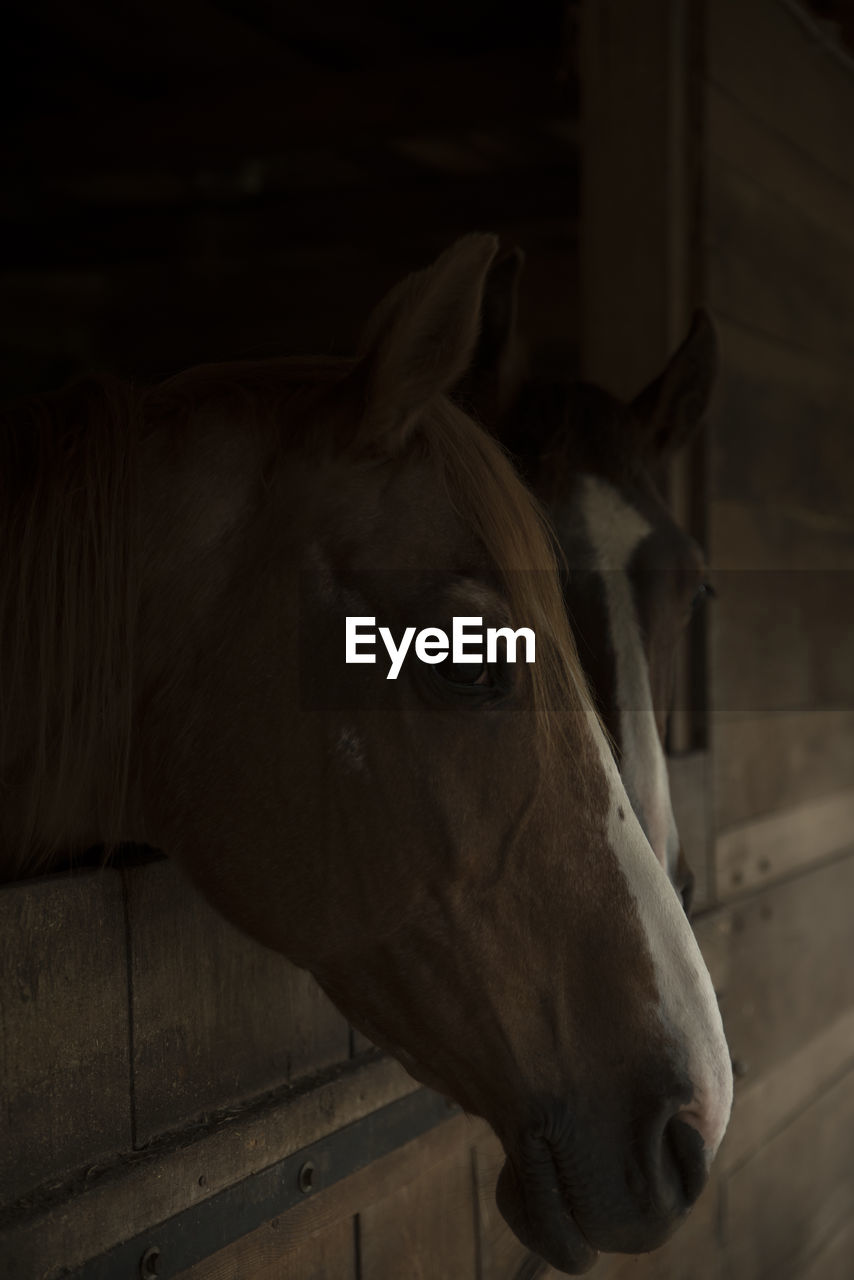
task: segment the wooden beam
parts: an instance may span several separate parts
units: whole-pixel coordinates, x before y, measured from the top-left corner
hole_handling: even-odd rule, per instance
[[[51,1274],[63,1266],[71,1270],[226,1189],[390,1103],[414,1093],[420,1087],[394,1060],[371,1057],[351,1062],[328,1073],[307,1089],[285,1091],[265,1105],[250,1109],[194,1134],[184,1133],[130,1159],[122,1158],[67,1186],[50,1190],[31,1208],[0,1216],[0,1272],[21,1277]]]

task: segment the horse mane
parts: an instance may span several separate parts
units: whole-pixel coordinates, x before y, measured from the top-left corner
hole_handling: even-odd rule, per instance
[[[104,832],[119,832],[128,788],[132,705],[133,640],[136,612],[135,495],[137,412],[132,389],[118,381],[90,378],[59,392],[11,404],[0,415],[0,658],[0,787],[7,813],[9,793],[14,793],[20,818],[12,832],[15,869],[41,866],[61,847],[70,817],[85,801],[76,794],[80,776],[98,779],[98,824]],[[102,777],[107,760],[111,777]]]
[[[203,404],[226,406],[239,415],[241,430],[275,430],[279,436],[274,456],[310,442],[314,415],[301,411],[353,367],[350,361],[320,358],[278,359],[196,367],[142,392],[116,380],[86,379],[64,391],[29,399],[6,409],[0,417],[0,534],[4,551],[0,571],[0,793],[13,794],[20,817],[13,830],[16,870],[41,867],[66,844],[74,816],[91,798],[77,795],[78,778],[94,779],[95,818],[100,832],[121,839],[130,781],[140,557],[137,495],[140,439],[163,421],[178,431]],[[537,660],[531,672],[540,739],[549,741],[570,687],[592,705],[565,611],[557,572],[558,546],[544,514],[518,478],[500,444],[442,396],[424,410],[411,446],[424,450],[439,470],[451,503],[498,567],[515,625],[531,626],[537,634]],[[283,441],[281,410],[288,405],[290,429]]]

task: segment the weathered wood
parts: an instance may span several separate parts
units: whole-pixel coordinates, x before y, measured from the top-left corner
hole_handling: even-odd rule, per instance
[[[253,1268],[260,1258],[266,1268],[278,1262],[284,1267],[289,1256],[297,1249],[311,1259],[311,1245],[344,1220],[350,1226],[354,1214],[360,1214],[360,1237],[362,1232],[361,1216],[368,1208],[402,1191],[414,1181],[429,1176],[431,1172],[462,1156],[467,1162],[469,1144],[481,1136],[485,1129],[483,1124],[457,1116],[328,1189],[319,1192],[277,1219],[277,1227],[268,1224],[251,1233],[201,1266],[208,1270],[191,1269],[183,1273],[179,1280],[231,1280],[236,1275],[256,1280]],[[360,1275],[381,1277],[411,1274],[405,1270],[372,1271],[363,1265]],[[473,1274],[472,1269],[444,1273],[462,1277]]]
[[[241,934],[214,912],[173,864],[165,861],[127,871],[133,1030],[133,1062],[137,1144],[143,1144],[162,1131],[200,1120],[205,1114],[245,1100],[349,1057],[349,1027],[308,974]]]
[[[854,162],[848,156],[848,174],[839,178],[822,164],[817,148],[802,149],[780,127],[778,119],[758,118],[715,82],[708,84],[705,99],[705,142],[708,156],[723,163],[726,167],[756,181],[765,195],[797,210],[820,228],[826,228],[833,238],[851,244],[854,213]],[[854,110],[854,78],[852,74],[851,106]]]
[[[754,716],[733,714],[719,715],[715,721],[713,763],[714,820],[717,831],[766,815],[842,792],[854,777],[854,709]]]
[[[770,1276],[801,1277],[819,1250],[846,1226],[854,1212],[854,1165],[851,1159],[851,1134],[854,1129],[854,1072],[850,1072],[821,1095],[806,1110],[726,1179],[724,1224],[728,1275],[747,1278]]]
[[[843,362],[854,335],[854,324],[848,304],[854,282],[851,240],[766,191],[753,175],[746,175],[714,158],[709,165],[708,223],[713,271],[710,275],[709,301],[721,312],[792,344]],[[820,203],[820,187],[815,199]]]
[[[710,902],[712,888],[709,881],[709,794],[711,758],[707,752],[695,752],[688,754],[668,757],[667,761],[673,809],[683,849],[695,877],[694,908],[700,911]]]
[[[705,7],[707,22],[706,48],[710,79],[743,107],[747,115],[757,117],[834,175],[851,185],[854,181],[850,125],[854,109],[854,77],[844,63],[828,54],[827,48],[814,41],[793,15],[782,5],[763,0],[716,0]]]
[[[714,855],[718,899],[723,900],[809,866],[849,846],[854,835],[854,787],[841,792],[779,811],[724,830],[716,838]]]
[[[446,1280],[448,1276],[473,1277],[476,1273],[476,1225],[472,1160],[469,1144],[462,1142],[442,1162],[422,1171],[385,1197],[366,1206],[359,1214],[361,1271],[365,1276],[384,1277],[410,1276],[419,1280]],[[413,1161],[417,1168],[418,1154],[413,1151]]]
[[[717,598],[710,621],[710,653],[715,673],[711,701],[716,712],[755,714],[854,709],[854,594],[850,589],[850,573],[832,571],[806,572],[782,571],[735,571],[716,575]]]
[[[841,521],[846,529],[851,520],[850,483],[851,468],[850,423],[854,407],[854,393],[847,359],[835,361],[828,352],[813,353],[787,346],[773,336],[747,331],[748,316],[719,324],[724,362],[713,405],[710,459],[710,496],[714,499],[780,505],[787,509],[814,511],[821,518],[816,526],[833,532]],[[735,562],[739,568],[755,563],[756,548],[745,548],[750,558]],[[714,536],[709,547],[712,566],[718,562]],[[785,269],[785,262],[773,266],[775,276]],[[848,256],[854,263],[854,234]],[[803,306],[808,310],[813,300],[805,299]],[[713,259],[712,279],[718,273]]]
[[[766,0],[719,0],[705,6],[707,71],[704,190],[710,300],[717,309],[723,348],[722,374],[712,414],[708,553],[719,599],[711,613],[712,686],[715,710],[712,744],[714,869],[718,898],[749,892],[750,896],[707,915],[695,926],[719,996],[737,1077],[734,1112],[715,1168],[722,1183],[723,1273],[729,1280],[831,1278],[846,1241],[829,1239],[851,1212],[851,1164],[829,1119],[850,1130],[854,1091],[834,1083],[854,1064],[854,944],[848,903],[854,884],[854,860],[850,853],[823,865],[809,865],[851,846],[854,830],[854,706],[850,673],[854,614],[846,610],[854,558],[851,347],[854,330],[850,299],[854,285],[854,76],[813,39],[787,6]],[[826,1244],[827,1272],[814,1255]],[[851,1246],[839,1276],[851,1273]],[[779,875],[793,878],[762,889]]]
[[[36,1280],[54,1280],[63,1268],[71,1269],[250,1175],[418,1088],[417,1083],[390,1059],[354,1062],[308,1089],[286,1091],[268,1104],[234,1116],[210,1129],[178,1136],[173,1144],[139,1155],[131,1162],[120,1161],[81,1190],[72,1188],[67,1197],[20,1215],[0,1228],[0,1273]]]
[[[854,515],[808,503],[794,495],[787,500],[782,494],[774,500],[741,501],[737,500],[712,500],[709,505],[710,546],[713,571],[805,570],[847,572],[854,570]]]
[[[74,1171],[83,1171],[131,1145],[131,1116],[125,925],[121,876],[110,870],[55,876],[7,885],[0,889],[0,1123],[0,1203],[7,1204],[25,1195],[44,1180],[55,1181]]]
[[[781,1129],[837,1079],[843,1071],[854,1067],[854,1007],[847,1007],[836,1019],[781,1060],[756,1076],[747,1060],[738,1059],[739,1069],[748,1073],[737,1079],[735,1107],[728,1131],[715,1165],[720,1173],[733,1169],[758,1150],[773,1134]]]
[[[194,1266],[181,1272],[177,1280],[357,1280],[357,1227],[354,1219],[345,1217],[308,1236],[299,1244],[291,1246],[287,1231],[281,1232],[282,1218],[274,1218],[268,1224]]]
[[[710,913],[696,922],[696,934],[718,993],[731,1055],[744,1064],[750,1085],[782,1064],[854,1007],[854,931],[851,927],[851,903],[854,899],[854,852],[844,857]]]
[[[800,1280],[850,1280],[854,1253],[854,1222],[849,1222],[811,1259],[805,1261]]]

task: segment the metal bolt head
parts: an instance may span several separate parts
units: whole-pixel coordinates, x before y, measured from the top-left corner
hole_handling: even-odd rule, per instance
[[[306,1161],[299,1170],[298,1179],[298,1185],[300,1190],[305,1194],[310,1193],[314,1188],[314,1179],[315,1167],[311,1161]]]
[[[149,1246],[141,1257],[139,1265],[139,1272],[140,1280],[151,1280],[159,1275],[158,1268],[158,1264],[160,1256],[160,1249],[156,1246]]]

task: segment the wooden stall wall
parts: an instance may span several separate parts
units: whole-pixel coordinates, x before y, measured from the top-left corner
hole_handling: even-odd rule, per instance
[[[7,393],[45,389],[93,367],[150,378],[192,361],[288,350],[347,351],[368,308],[390,283],[472,227],[497,230],[529,252],[522,322],[544,359],[574,363],[580,335],[584,372],[627,394],[658,369],[699,301],[712,306],[723,342],[723,373],[705,445],[679,461],[668,481],[678,515],[706,543],[719,596],[708,616],[708,649],[686,653],[671,764],[680,827],[700,880],[698,933],[719,992],[737,1072],[735,1116],[709,1188],[672,1245],[647,1258],[602,1259],[601,1280],[848,1280],[854,1255],[854,929],[854,725],[852,617],[854,438],[854,79],[850,62],[796,5],[779,0],[585,0],[581,311],[577,304],[577,128],[572,36],[576,5],[533,4],[522,35],[512,6],[439,3],[359,9],[333,0],[287,7],[155,4],[128,24],[93,0],[67,11],[47,1],[18,8],[14,65],[9,67],[18,110],[4,201],[0,325]],[[101,1280],[183,1275],[189,1280],[399,1280],[519,1280],[536,1272],[497,1216],[492,1193],[501,1153],[483,1127],[437,1108],[395,1064],[370,1052],[302,974],[243,939],[211,913],[167,862],[131,859],[122,867],[7,886],[1,892],[0,1274],[52,1280],[96,1259]],[[709,694],[709,723],[692,703],[700,671]]]
[[[706,750],[673,762],[681,779],[691,770],[691,808],[704,814],[705,848],[687,851],[705,870],[697,931],[718,992],[735,1067],[736,1095],[732,1121],[709,1186],[686,1227],[668,1247],[645,1259],[609,1260],[598,1273],[610,1280],[844,1280],[854,1273],[854,927],[854,499],[854,60],[804,8],[787,0],[708,0],[704,6],[665,1],[640,7],[618,0],[587,5],[583,87],[585,156],[598,146],[582,191],[583,365],[628,392],[654,372],[670,317],[705,302],[714,314],[722,344],[722,371],[704,445],[681,466],[701,477],[706,547],[718,598],[707,612],[709,728]],[[636,112],[627,118],[615,104],[624,78],[632,87]],[[649,275],[658,272],[664,295],[650,298]],[[644,148],[621,164],[630,137]],[[606,228],[591,221],[607,203]],[[613,206],[619,189],[630,219]]]
[[[710,557],[722,584],[711,633],[712,773],[715,897],[726,905],[709,925],[732,1051],[743,1071],[725,1164],[722,1228],[726,1256],[732,1274],[809,1276],[829,1280],[849,1273],[854,1257],[854,1157],[854,937],[850,908],[854,886],[854,367],[854,62],[793,4],[710,5],[706,86],[706,244],[709,299],[720,321],[725,373],[711,426],[709,466]]]

